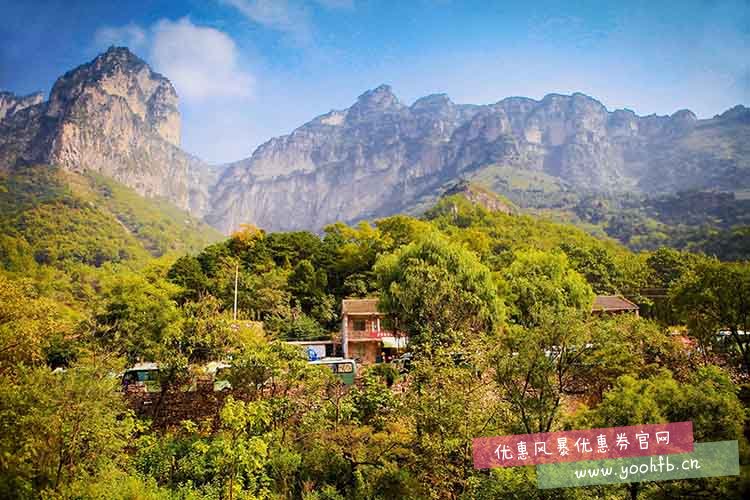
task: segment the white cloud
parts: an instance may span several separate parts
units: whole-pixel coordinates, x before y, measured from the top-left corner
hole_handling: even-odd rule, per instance
[[[312,32],[311,25],[307,11],[302,5],[291,3],[287,0],[220,0],[226,4],[232,6],[248,19],[263,26],[292,35],[298,41],[305,42],[309,41]]]
[[[140,50],[147,44],[147,33],[143,28],[133,23],[130,23],[121,27],[104,26],[96,30],[94,37],[94,42],[97,47],[108,47],[113,45],[126,46],[134,50]]]
[[[174,21],[163,19],[146,29],[132,23],[121,27],[102,27],[95,33],[94,42],[99,50],[112,45],[124,45],[146,56],[154,69],[163,74],[172,81],[180,97],[186,100],[200,101],[216,97],[246,98],[252,96],[254,80],[251,74],[240,67],[238,49],[233,40],[223,32],[210,27],[196,26],[187,17]]]
[[[150,54],[150,58],[155,68],[169,78],[174,84],[179,94],[189,99],[203,99],[213,97],[249,97],[252,93],[253,77],[239,67],[237,47],[232,39],[224,33],[212,28],[196,26],[187,17],[176,21],[162,20],[154,24]]]
[[[265,27],[291,35],[296,41],[305,44],[311,42],[313,31],[308,8],[301,1],[287,0],[219,0],[223,3],[232,6],[248,19]],[[354,9],[354,0],[314,0],[318,5],[330,9]]]

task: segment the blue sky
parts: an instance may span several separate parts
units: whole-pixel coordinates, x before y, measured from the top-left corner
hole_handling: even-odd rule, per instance
[[[111,44],[126,45],[173,81],[182,101],[183,148],[211,162],[226,162],[249,156],[256,146],[273,136],[284,134],[321,113],[349,106],[363,91],[387,82],[407,105],[422,95],[444,92],[459,103],[490,103],[515,94],[539,99],[548,93],[584,92],[598,99],[610,109],[629,108],[640,114],[669,114],[686,107],[707,118],[737,104],[750,104],[750,1],[575,1],[341,0],[210,0],[164,1],[0,0],[0,88],[18,93],[48,92],[57,76],[90,59]]]

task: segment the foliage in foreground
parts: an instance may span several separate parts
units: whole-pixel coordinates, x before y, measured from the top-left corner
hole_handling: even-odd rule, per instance
[[[612,243],[598,241],[573,228],[485,211],[450,197],[421,220],[399,216],[356,227],[330,226],[322,237],[305,232],[268,234],[250,227],[192,257],[153,262],[139,270],[102,267],[95,293],[75,303],[63,302],[38,279],[19,280],[16,270],[0,277],[0,496],[9,498],[304,499],[674,498],[698,493],[719,498],[744,498],[746,478],[725,478],[545,491],[537,490],[533,468],[474,470],[470,445],[473,437],[650,422],[693,420],[698,441],[737,439],[747,463],[747,448],[743,432],[748,410],[738,396],[746,357],[738,343],[750,305],[735,295],[750,286],[747,263],[729,264],[668,250],[637,256]],[[382,368],[364,370],[356,386],[347,390],[324,368],[310,365],[300,351],[279,339],[317,337],[335,329],[341,297],[377,295],[393,322],[413,337],[415,354],[410,373],[397,375]],[[163,391],[180,384],[195,364],[232,356],[229,378],[235,391],[213,421],[188,420],[158,431],[127,409],[113,375],[126,364],[143,358],[163,365]],[[625,293],[635,298],[646,285],[661,289],[658,298],[641,297],[646,318],[590,315],[593,293]],[[239,305],[244,317],[264,320],[266,335],[234,329],[230,320],[235,271],[239,270]],[[729,343],[715,338],[719,326],[735,332]],[[671,335],[675,324],[686,325],[681,335]]]

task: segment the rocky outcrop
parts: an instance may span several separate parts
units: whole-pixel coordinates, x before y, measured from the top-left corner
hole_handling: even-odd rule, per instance
[[[80,118],[93,118],[91,106],[97,105],[101,107],[112,106],[113,110],[103,109],[98,112],[126,110],[145,127],[173,145],[179,146],[180,132],[180,120],[177,95],[169,80],[157,73],[153,72],[147,64],[125,48],[112,47],[105,53],[92,61],[69,72],[57,80],[52,89],[47,109],[47,116],[66,119],[73,113],[78,113]]]
[[[44,95],[40,92],[35,93],[25,96],[17,96],[9,92],[0,91],[0,121],[10,116],[23,109],[42,103],[44,100]]]
[[[581,93],[570,95],[549,94],[540,101],[516,96],[484,106],[455,104],[444,94],[423,97],[410,106],[402,104],[389,87],[384,85],[362,94],[350,108],[324,114],[283,137],[274,138],[258,148],[250,158],[231,164],[215,189],[214,203],[207,220],[227,233],[247,221],[271,230],[318,229],[335,220],[352,221],[406,211],[418,201],[434,196],[447,184],[461,178],[487,177],[495,166],[550,175],[573,189],[611,192],[632,190],[654,192],[693,188],[750,187],[750,159],[740,151],[743,137],[750,138],[750,130],[743,121],[742,107],[710,120],[698,120],[692,112],[683,109],[670,116],[638,116],[630,110],[609,111],[599,102]]]
[[[452,133],[471,113],[468,109],[453,105],[448,100],[434,99],[432,103],[422,102],[414,112],[399,102],[388,86],[382,86],[363,94],[351,108],[343,111],[333,111],[317,118],[286,136],[273,139],[258,148],[250,159],[230,165],[217,186],[213,209],[207,220],[227,233],[243,222],[252,222],[265,228],[284,230],[303,228],[316,229],[336,220],[351,221],[361,218],[383,215],[385,206],[389,214],[402,210],[431,186],[436,188],[442,181],[446,153]]]
[[[211,172],[207,165],[180,149],[180,119],[177,94],[169,80],[151,70],[147,64],[125,48],[113,47],[93,60],[67,73],[55,82],[47,102],[38,102],[6,116],[0,123],[0,164],[6,168],[33,163],[50,163],[72,171],[94,171],[110,177],[134,189],[143,196],[164,198],[200,217],[208,208]]]
[[[511,202],[503,199],[499,195],[476,184],[465,181],[461,181],[450,187],[445,191],[444,196],[459,195],[465,198],[472,203],[482,207],[490,212],[498,212],[510,215],[517,211]]]

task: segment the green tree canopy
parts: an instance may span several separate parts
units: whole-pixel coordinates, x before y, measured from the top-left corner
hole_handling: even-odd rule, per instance
[[[708,341],[716,336],[719,330],[727,330],[734,342],[745,370],[750,372],[750,350],[747,343],[747,337],[750,330],[750,266],[747,262],[737,263],[723,263],[713,259],[706,259],[696,265],[692,272],[685,273],[676,283],[670,293],[673,303],[693,334],[698,337],[708,337]]]
[[[180,336],[182,318],[175,299],[180,288],[161,278],[149,279],[136,273],[125,273],[106,284],[100,309],[95,317],[97,339],[110,349],[127,357],[129,361],[134,362],[141,358],[149,360],[159,359],[169,339]]]
[[[516,323],[527,326],[534,326],[538,323],[540,314],[544,311],[560,311],[568,307],[587,314],[590,310],[594,295],[591,287],[581,275],[572,269],[565,254],[547,252],[536,250],[524,250],[515,252],[515,258],[511,265],[502,272],[507,285],[510,307],[510,317]]]
[[[504,308],[493,276],[472,252],[439,236],[433,235],[420,241],[408,245],[380,259],[375,267],[381,293],[379,307],[389,315],[397,328],[409,334],[411,340],[416,346],[433,347],[450,344],[461,340],[462,335],[492,332],[503,324]]]

